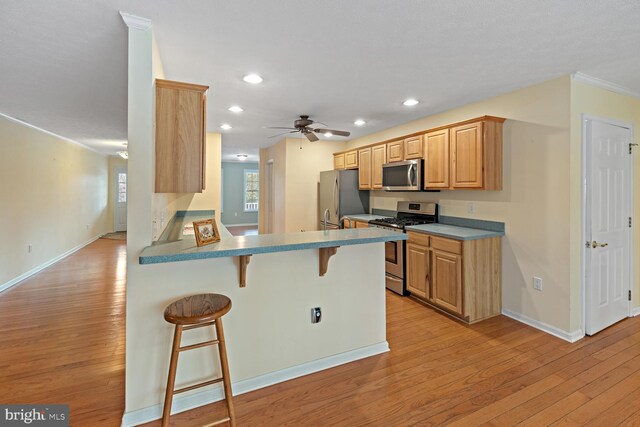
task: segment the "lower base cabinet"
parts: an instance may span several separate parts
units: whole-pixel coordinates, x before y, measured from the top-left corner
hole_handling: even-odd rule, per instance
[[[501,237],[461,241],[422,233],[408,232],[406,268],[407,274],[407,289],[413,296],[466,322],[473,323],[501,314]]]

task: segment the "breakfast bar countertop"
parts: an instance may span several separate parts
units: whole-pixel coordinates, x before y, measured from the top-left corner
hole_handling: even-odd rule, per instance
[[[226,257],[300,250],[318,248],[323,248],[391,241],[407,240],[406,234],[398,233],[377,228],[367,228],[301,232],[277,234],[269,234],[246,236],[227,236],[227,230],[219,223],[221,241],[205,246],[197,247],[193,236],[186,236],[181,240],[156,243],[143,249],[139,257],[140,264],[164,263],[191,260]]]

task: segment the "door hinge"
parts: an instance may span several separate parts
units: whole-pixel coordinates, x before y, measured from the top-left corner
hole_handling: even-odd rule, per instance
[[[628,224],[629,228],[633,227],[632,226],[632,217],[629,217]]]
[[[628,293],[628,300],[631,301],[631,290],[629,290]]]
[[[632,150],[634,146],[638,146],[640,144],[634,143],[629,143],[629,154],[632,154]]]

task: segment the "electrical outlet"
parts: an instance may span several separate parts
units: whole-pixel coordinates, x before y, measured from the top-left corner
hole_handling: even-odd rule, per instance
[[[470,201],[467,205],[467,212],[472,214],[476,212],[475,203],[471,202]]]
[[[533,285],[534,289],[539,290],[537,291],[542,291],[542,279],[534,276],[533,279]]]
[[[316,307],[311,309],[311,322],[314,323],[318,323],[320,322],[322,317],[321,309],[320,307]]]
[[[28,253],[31,253],[32,251],[32,244],[29,244],[28,247]]]

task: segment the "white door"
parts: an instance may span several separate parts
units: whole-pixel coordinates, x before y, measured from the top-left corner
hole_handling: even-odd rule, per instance
[[[586,119],[585,124],[586,150],[586,250],[586,334],[591,335],[629,316],[630,312],[629,292],[630,288],[630,248],[631,230],[630,226],[632,174],[630,148],[632,137],[630,128],[617,125],[594,119]]]
[[[115,186],[114,221],[114,231],[127,231],[127,168],[115,168],[114,171]]]

